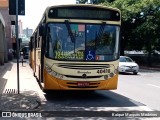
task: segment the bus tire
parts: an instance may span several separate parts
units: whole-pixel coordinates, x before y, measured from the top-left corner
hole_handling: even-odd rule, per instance
[[[43,92],[47,94],[51,94],[52,91],[50,90],[42,89]]]
[[[35,72],[33,72],[33,76],[36,77]]]

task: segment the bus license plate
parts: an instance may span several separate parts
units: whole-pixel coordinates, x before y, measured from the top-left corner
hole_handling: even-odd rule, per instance
[[[78,81],[77,86],[84,86],[82,87],[86,86],[89,86],[89,82],[79,82]]]

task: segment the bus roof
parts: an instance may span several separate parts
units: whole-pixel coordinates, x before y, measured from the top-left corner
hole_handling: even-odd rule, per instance
[[[42,23],[43,19],[44,21],[44,17],[47,13],[48,15],[48,11],[52,8],[56,8],[67,7],[77,7],[75,6],[80,7],[87,7],[94,8],[107,9],[105,10],[109,9],[107,10],[113,10],[119,12],[121,16],[121,11],[119,9],[107,6],[102,5],[88,4],[66,4],[64,5],[58,5],[48,6],[45,10],[42,16],[42,18],[39,23],[38,25],[33,34],[34,34],[38,31],[36,29],[37,29],[40,23]]]
[[[120,10],[116,8],[106,6],[102,5],[88,4],[66,4],[64,5],[58,5],[48,6],[45,11],[47,11],[51,8],[62,7],[71,7],[73,6],[86,7],[84,6],[89,7],[94,7],[107,9],[114,10],[120,12]]]

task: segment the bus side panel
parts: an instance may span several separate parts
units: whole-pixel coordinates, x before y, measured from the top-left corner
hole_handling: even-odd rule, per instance
[[[29,54],[29,64],[32,69],[32,51],[30,49]]]
[[[33,64],[32,68],[34,73],[35,71],[35,51],[34,49],[32,55],[33,61],[31,62],[33,62],[32,66]]]
[[[34,67],[34,59],[33,55],[34,57],[34,52],[32,50],[30,56],[31,62],[30,60],[31,64],[31,68],[33,69]]]
[[[31,68],[33,69],[34,64],[33,61],[34,61],[33,58],[33,51],[34,50],[30,51],[29,58],[29,63]]]
[[[35,71],[36,73],[36,58],[37,60],[36,55],[36,49],[34,49],[33,52],[33,69],[32,67],[34,74],[34,76],[36,76]]]
[[[39,74],[40,64],[40,54],[41,52],[39,48],[37,49],[36,50],[36,61],[35,70],[36,68],[35,73],[38,79],[40,79],[39,76],[40,72]]]

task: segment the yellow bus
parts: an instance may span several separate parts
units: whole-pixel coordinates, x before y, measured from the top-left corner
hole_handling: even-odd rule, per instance
[[[75,5],[61,5],[48,7],[45,11],[41,20],[33,34],[31,38],[30,45],[30,64],[37,79],[39,83],[44,91],[51,90],[109,90],[116,89],[118,81],[119,47],[119,40],[121,21],[121,15],[120,10],[113,8],[104,6],[87,4],[79,4]]]

